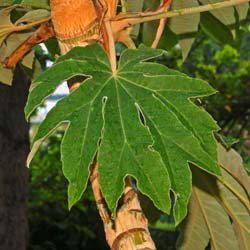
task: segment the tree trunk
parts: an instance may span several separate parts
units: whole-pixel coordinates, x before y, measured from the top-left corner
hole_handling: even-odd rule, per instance
[[[110,16],[114,16],[117,0],[50,0],[52,20],[62,54],[64,54],[72,48],[76,46],[85,46],[91,43],[101,43],[111,58],[111,45],[114,48],[113,40],[112,34],[106,30],[105,19],[105,13]],[[119,206],[115,220],[112,219],[101,191],[98,179],[98,163],[94,161],[91,171],[90,177],[95,198],[99,213],[103,221],[107,242],[112,250],[155,250],[156,248],[148,229],[148,222],[141,208],[138,196],[132,182],[131,178],[127,178],[124,193]],[[71,91],[80,85],[74,79],[70,79],[68,84]],[[107,10],[108,7],[113,8]]]
[[[0,250],[26,250],[27,246],[27,234],[28,230],[26,214],[27,189],[28,175],[28,171],[26,167],[26,158],[29,151],[29,127],[24,116],[24,107],[27,98],[29,85],[29,80],[26,76],[21,68],[18,65],[14,73],[13,86],[11,87],[7,86],[0,83]]]

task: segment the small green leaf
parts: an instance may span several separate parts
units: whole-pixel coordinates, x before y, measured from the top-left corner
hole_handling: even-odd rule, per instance
[[[217,151],[213,133],[218,127],[207,113],[196,105],[189,99],[209,95],[215,92],[206,82],[190,78],[181,73],[169,69],[159,64],[144,62],[161,55],[162,51],[141,46],[134,50],[125,50],[121,55],[116,75],[113,75],[106,53],[98,44],[83,48],[73,48],[69,53],[59,58],[53,66],[34,81],[25,111],[27,116],[51,94],[61,82],[77,75],[87,76],[79,88],[68,96],[59,101],[55,107],[50,111],[36,134],[28,162],[30,162],[42,141],[48,136],[63,122],[67,122],[68,126],[61,147],[64,174],[69,181],[69,207],[79,200],[85,189],[89,174],[89,167],[98,151],[99,177],[101,189],[110,209],[114,212],[124,187],[124,178],[129,175],[134,177],[141,192],[151,198],[157,208],[168,213],[170,209],[169,189],[173,190],[176,196],[174,213],[176,225],[185,217],[187,204],[191,190],[191,175],[187,162],[192,162],[207,171],[216,175],[220,174],[217,164]]]
[[[240,140],[233,137],[229,136],[225,136],[221,134],[217,133],[215,135],[217,140],[228,150],[235,144],[237,144],[239,141]]]

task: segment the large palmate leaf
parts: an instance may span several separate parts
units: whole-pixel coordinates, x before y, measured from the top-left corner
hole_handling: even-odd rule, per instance
[[[177,243],[177,249],[181,249],[190,250],[194,249],[199,250],[204,250],[210,241],[212,249],[224,250],[246,250],[250,249],[250,204],[249,199],[250,179],[244,169],[241,157],[233,150],[227,151],[220,145],[218,145],[219,162],[221,166],[224,178],[223,182],[218,181],[213,177],[196,170],[193,171],[194,177],[194,184],[189,206],[189,214],[182,225],[180,236]]]
[[[112,72],[108,57],[103,49],[98,44],[83,48],[75,48],[56,62],[54,66],[42,74],[35,81],[25,110],[27,117],[47,97],[51,94],[62,81],[77,75],[88,76],[78,89],[60,101],[49,113],[36,134],[28,162],[30,162],[37,149],[44,139],[48,136],[63,122],[67,122],[68,126],[63,140],[61,149],[64,173],[69,181],[69,207],[79,200],[85,188],[89,174],[89,167],[98,151],[99,175],[101,188],[110,210],[114,211],[118,200],[122,193],[124,184],[124,178],[129,174],[137,180],[138,189],[151,198],[156,206],[165,212],[169,212],[170,207],[169,188],[173,190],[176,196],[174,211],[176,223],[180,222],[186,214],[186,207],[191,190],[191,174],[187,162],[191,162],[207,171],[216,175],[220,174],[217,164],[217,152],[213,132],[219,128],[207,113],[192,102],[190,98],[206,96],[214,93],[213,89],[204,81],[193,79],[159,64],[144,61],[161,55],[162,51],[141,46],[134,50],[125,50],[121,55],[117,72]]]

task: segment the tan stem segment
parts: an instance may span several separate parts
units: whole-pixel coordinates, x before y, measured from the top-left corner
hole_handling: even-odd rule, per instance
[[[100,29],[97,10],[96,12],[95,6],[92,0],[50,0],[51,14],[52,20],[56,34],[57,39],[58,39],[62,54],[64,54],[73,47],[78,46],[85,46],[92,42],[98,41],[100,38]]]
[[[90,176],[92,187],[99,213],[103,221],[107,242],[112,250],[155,250],[156,248],[148,230],[148,222],[141,209],[140,203],[132,182],[129,177],[126,181],[126,187],[114,220],[112,218],[102,194],[98,180],[98,163],[95,161],[92,167]],[[112,42],[114,38],[110,37],[106,38],[105,36],[109,36],[113,34],[107,29],[108,25],[103,24],[105,12],[105,8],[102,9],[103,1],[93,0],[50,0],[52,19],[56,35],[60,43],[61,53],[64,54],[70,49],[76,46],[85,46],[93,42],[102,42],[104,47],[110,55],[112,61],[114,58],[114,50]],[[69,80],[69,85],[71,91],[80,85],[74,78]],[[110,1],[109,7],[116,5],[116,1]],[[108,15],[113,15],[115,11],[111,11]],[[103,14],[99,12],[103,9]]]
[[[54,36],[54,30],[50,21],[44,23],[29,37],[8,57],[5,59],[3,63],[4,67],[11,69],[15,69],[17,62],[22,59],[25,54],[29,52],[31,48],[35,45],[45,41]]]
[[[112,219],[102,194],[98,180],[98,165],[96,161],[93,165],[91,173],[91,181],[92,187],[99,212],[100,215],[103,221],[107,241],[111,249],[112,250],[155,250],[156,248],[148,230],[148,222],[141,208],[137,192],[136,192],[132,182],[131,178],[127,178],[123,196],[121,200],[121,204],[117,212],[115,220]]]

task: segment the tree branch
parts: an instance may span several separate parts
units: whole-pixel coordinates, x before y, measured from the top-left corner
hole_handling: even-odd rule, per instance
[[[4,60],[3,65],[4,67],[12,69],[15,69],[16,65],[31,48],[35,45],[45,41],[54,36],[55,36],[55,34],[51,21],[44,23],[29,37],[8,57]]]
[[[52,17],[49,17],[45,18],[41,20],[39,20],[35,22],[30,23],[23,25],[18,25],[18,26],[16,25],[11,28],[11,32],[17,32],[33,28],[35,26],[42,25],[40,24],[47,23],[51,18]],[[6,30],[10,30],[9,26],[8,28],[4,29],[1,30],[1,32],[5,31]]]
[[[250,0],[227,0],[229,1],[225,1],[212,4],[202,5],[200,6],[181,9],[169,11],[168,10],[160,9],[156,11],[138,12],[140,13],[128,14],[122,13],[116,16],[115,18],[111,19],[113,31],[115,33],[128,27],[138,24],[151,21],[158,20],[164,18],[174,17],[178,16],[187,15],[198,13],[215,10],[217,9],[226,8],[242,4],[243,3],[250,2]]]
[[[112,17],[111,18],[116,16],[116,12],[118,3],[118,0],[106,0],[108,8],[108,17]]]

